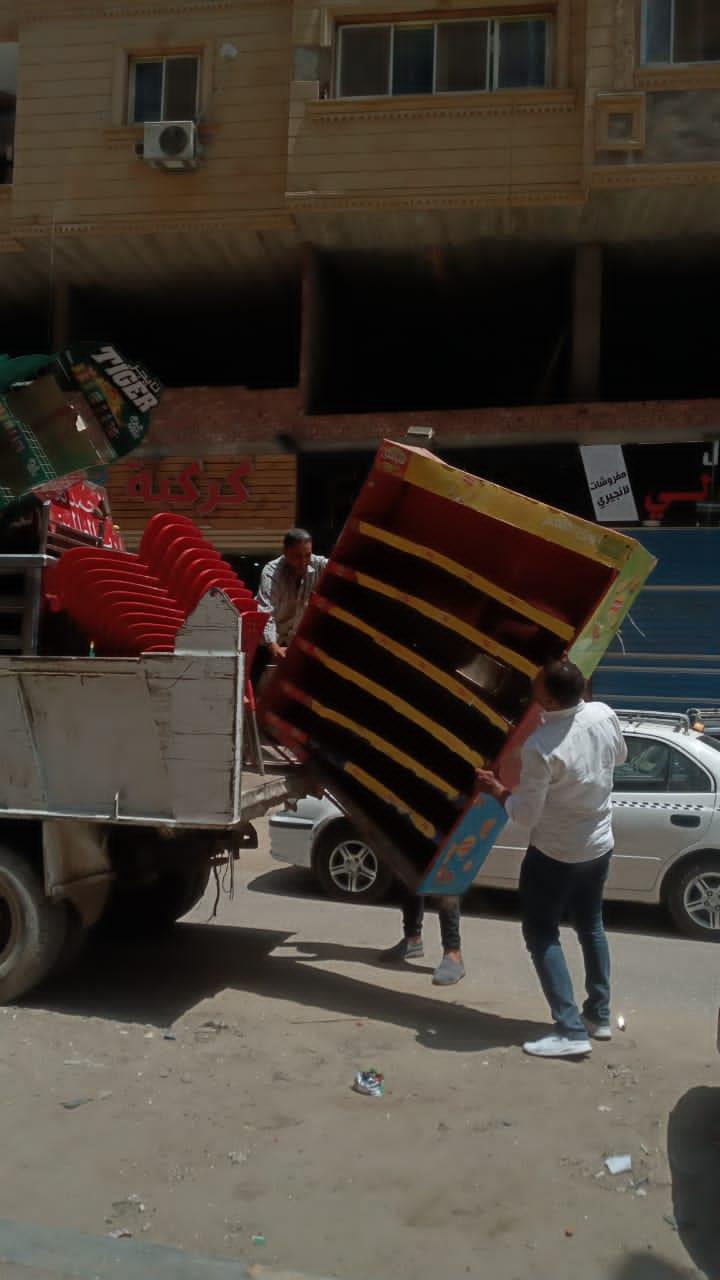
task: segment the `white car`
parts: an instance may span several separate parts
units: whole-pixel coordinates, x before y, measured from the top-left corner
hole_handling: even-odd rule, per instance
[[[665,904],[680,931],[691,937],[720,942],[720,740],[692,729],[687,716],[620,712],[629,759],[615,771],[613,825],[616,844],[605,895],[610,899]],[[270,817],[271,853],[276,860],[311,869],[324,890],[335,899],[371,902],[383,898],[393,884],[393,873],[383,864],[328,795],[320,799],[306,798]],[[520,866],[527,844],[527,834],[509,822],[476,879],[476,884],[485,888],[517,889]]]

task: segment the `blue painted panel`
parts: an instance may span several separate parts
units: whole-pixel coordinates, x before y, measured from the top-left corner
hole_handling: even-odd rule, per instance
[[[659,560],[646,588],[640,595],[592,680],[593,695],[614,705],[628,708],[684,711],[691,705],[720,705],[720,590],[707,589],[720,587],[720,529],[646,529],[629,531]]]
[[[603,666],[596,673],[592,681],[592,695],[612,705],[627,708],[665,709],[685,711],[691,705],[720,705],[720,666],[712,673],[706,669],[690,674],[677,672],[663,673],[656,671],[619,671]]]
[[[720,660],[720,591],[710,591],[700,588],[689,591],[667,590],[644,590],[632,606],[629,617],[624,620],[619,633],[609,646],[608,655],[637,654],[644,655],[657,653],[717,655]]]
[[[504,807],[489,795],[481,794],[459,820],[445,845],[444,849],[431,865],[419,887],[419,894],[455,896],[464,894],[471,885],[490,852],[507,821]]]
[[[649,579],[650,585],[717,585],[720,581],[720,528],[690,529],[630,529],[626,531],[656,557],[659,563]]]

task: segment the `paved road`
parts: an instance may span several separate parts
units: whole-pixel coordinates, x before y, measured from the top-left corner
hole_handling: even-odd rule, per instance
[[[447,993],[429,985],[438,947],[436,921],[426,921],[427,957],[393,973],[376,966],[375,952],[398,937],[397,908],[336,906],[320,898],[305,874],[270,863],[265,847],[243,858],[232,901],[222,902],[216,922],[207,923],[213,895],[166,939],[142,944],[96,946],[75,973],[23,1007],[0,1013],[1,1213],[3,1219],[73,1230],[95,1238],[126,1229],[133,1241],[347,1280],[488,1276],[496,1280],[676,1280],[693,1275],[720,1276],[716,1223],[720,1165],[720,1060],[714,1047],[720,949],[676,937],[656,911],[610,908],[617,1013],[625,1014],[628,1030],[583,1064],[535,1062],[516,1047],[544,1027],[545,1009],[523,948],[513,898],[472,897],[463,927],[468,979]],[[355,1070],[370,1065],[386,1072],[384,1099],[361,1098],[349,1089]],[[634,1172],[614,1179],[603,1170],[604,1155],[628,1152]],[[34,1279],[17,1261],[2,1276]]]

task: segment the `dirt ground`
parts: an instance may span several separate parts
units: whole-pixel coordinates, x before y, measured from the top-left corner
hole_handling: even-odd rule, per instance
[[[318,897],[305,873],[271,864],[264,844],[241,862],[234,900],[222,903],[216,923],[207,923],[212,897],[164,939],[138,945],[96,944],[75,972],[22,1007],[0,1009],[0,1218],[76,1230],[95,1237],[126,1230],[132,1239],[344,1280],[489,1276],[496,1280],[675,1280],[692,1275],[720,1278],[720,1061],[714,1043],[720,950],[674,936],[657,911],[614,908],[610,914],[616,1013],[624,1013],[628,1028],[584,1063],[540,1062],[524,1057],[517,1044],[545,1028],[545,1008],[523,948],[513,899],[471,896],[463,930],[468,979],[444,993],[429,984],[438,951],[437,921],[426,921],[426,960],[393,972],[376,966],[375,951],[399,937],[396,908],[336,906]],[[384,1098],[361,1097],[350,1090],[356,1069],[381,1069],[388,1083]],[[632,1173],[612,1177],[603,1167],[606,1154],[631,1154]],[[25,1280],[25,1269],[7,1266],[2,1280]]]

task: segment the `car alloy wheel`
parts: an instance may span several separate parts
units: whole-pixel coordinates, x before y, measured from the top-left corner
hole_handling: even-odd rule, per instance
[[[331,898],[338,901],[370,903],[382,900],[388,893],[393,883],[392,871],[375,853],[349,821],[344,818],[331,823],[318,837],[313,853],[313,870],[324,892]]]
[[[685,886],[683,896],[683,905],[688,916],[698,928],[720,933],[720,872],[714,870],[698,871],[698,872]]]
[[[334,886],[344,894],[356,894],[360,895],[370,892],[374,887],[378,878],[378,862],[375,854],[365,843],[359,840],[347,839],[335,846],[328,856],[328,874]]]

